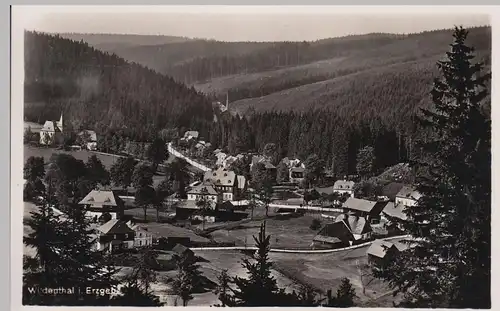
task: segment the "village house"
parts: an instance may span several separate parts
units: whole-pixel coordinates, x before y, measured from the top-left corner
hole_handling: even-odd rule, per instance
[[[272,170],[276,171],[276,166],[273,165],[270,161],[270,159],[264,156],[260,155],[253,155],[252,158],[252,160],[250,164],[250,170],[258,163],[263,163],[266,169],[268,170]]]
[[[40,139],[39,143],[42,145],[57,145],[63,143],[63,115],[61,114],[59,121],[45,121],[44,125],[40,131]]]
[[[185,246],[181,244],[176,244],[173,248],[172,250],[175,255],[180,256],[185,256],[189,258],[194,258],[195,256],[194,252],[192,250]]]
[[[115,252],[120,250],[134,248],[134,237],[135,233],[124,221],[117,219],[112,219],[107,222],[96,229],[97,236],[95,248],[100,251],[107,250],[111,252]]]
[[[393,202],[388,202],[382,211],[382,218],[387,221],[391,219],[392,218],[396,218],[402,220],[406,220],[407,216],[405,212],[406,207],[402,204],[396,204]]]
[[[333,188],[333,192],[338,192],[336,193],[342,194],[346,193],[350,195],[350,197],[354,197],[354,185],[355,185],[354,181],[342,180],[337,180],[334,184]]]
[[[191,201],[198,201],[200,198],[205,197],[208,201],[212,203],[213,206],[220,201],[220,197],[218,192],[217,192],[212,184],[205,182],[190,188],[187,192],[187,199]]]
[[[398,254],[408,248],[408,246],[404,244],[397,242],[393,243],[388,241],[379,240],[375,240],[370,246],[367,251],[368,261],[371,265],[378,266],[382,266],[388,264]]]
[[[83,205],[86,211],[86,216],[93,219],[95,221],[105,221],[111,219],[119,219],[123,217],[124,209],[125,205],[123,200],[117,195],[112,191],[108,190],[93,190],[83,198],[78,204]]]
[[[82,130],[78,135],[79,139],[81,142],[83,147],[87,149],[87,150],[91,150],[93,151],[97,150],[97,135],[95,131],[89,130]]]
[[[321,247],[340,248],[350,246],[355,239],[345,222],[339,221],[340,222],[331,223],[324,225],[318,233],[313,239],[313,246],[317,247]]]
[[[127,224],[134,232],[134,247],[149,247],[153,245],[153,234],[147,231],[147,228],[133,223],[130,220]]]
[[[383,209],[388,202],[376,202],[363,199],[354,198],[350,197],[343,203],[342,207],[345,213],[352,214],[357,216],[366,218],[369,222],[374,224],[379,222],[380,218],[380,214]]]
[[[221,194],[223,201],[232,201],[236,199],[241,193],[241,189],[238,185],[238,180],[242,180],[232,171],[227,170],[220,168],[218,170],[205,172],[204,176],[203,181],[210,183],[214,185],[216,191]]]
[[[343,221],[349,229],[353,236],[356,241],[361,241],[370,240],[372,233],[372,229],[370,225],[365,218],[354,215],[341,214],[336,218],[336,222]]]
[[[422,195],[413,187],[411,186],[403,186],[399,192],[397,194],[395,198],[395,204],[398,205],[400,204],[409,207],[415,206]]]

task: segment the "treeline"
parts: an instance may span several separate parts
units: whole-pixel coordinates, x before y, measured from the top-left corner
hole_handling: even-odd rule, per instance
[[[337,57],[347,56],[357,50],[378,47],[391,43],[403,37],[394,35],[384,34],[375,34],[368,36],[362,36],[359,38],[339,38],[314,42],[282,42],[276,43],[269,47],[248,54],[230,56],[226,55],[218,55],[198,57],[183,63],[169,66],[164,72],[172,76],[177,80],[189,84],[196,82],[204,81],[218,77],[236,74],[245,74],[307,64],[315,61]]]
[[[298,157],[304,161],[311,154],[317,154],[325,163],[327,168],[332,169],[336,174],[341,175],[357,172],[356,165],[356,159],[359,149],[365,146],[373,146],[376,160],[375,168],[380,169],[409,159],[412,155],[412,139],[416,135],[415,122],[408,120],[406,127],[388,127],[382,118],[374,118],[367,122],[355,123],[333,112],[315,111],[310,111],[305,113],[279,113],[275,112],[256,114],[243,118],[227,115],[210,130],[210,141],[213,145],[224,148],[232,154],[248,151],[262,151],[266,143],[274,143],[280,158],[287,156]],[[402,124],[406,123],[401,119]]]
[[[263,49],[259,49],[250,53],[240,54],[227,54],[221,53],[196,57],[178,64],[171,63],[163,72],[186,84],[208,81],[215,78],[231,75],[244,74],[267,71],[307,64],[314,62],[333,58],[359,56],[360,63],[366,57],[377,55],[382,58],[389,58],[397,56],[412,56],[418,58],[445,52],[447,48],[446,38],[450,36],[452,30],[441,30],[437,31],[407,35],[383,34],[374,34],[327,39],[313,42],[279,42]],[[476,37],[471,36],[470,42],[479,49],[491,45],[490,28],[484,27],[470,29]]]
[[[213,120],[212,106],[204,96],[182,84],[176,83],[172,78],[164,76],[134,63],[128,63],[118,56],[106,54],[91,47],[82,41],[77,42],[46,34],[34,32],[25,32],[25,120],[42,123],[46,120],[58,119],[62,111],[66,124],[70,123],[75,127],[84,127],[95,128],[98,132],[110,129],[120,129],[145,139],[148,132],[153,132],[155,128],[172,127],[200,127]]]

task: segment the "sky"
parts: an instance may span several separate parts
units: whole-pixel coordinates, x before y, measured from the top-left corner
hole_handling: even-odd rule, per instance
[[[477,12],[469,8],[459,9],[448,7],[442,9],[436,8],[427,9],[407,7],[388,8],[374,7],[363,9],[359,7],[292,7],[196,6],[43,6],[27,6],[20,8],[15,6],[13,13],[13,23],[19,22],[24,29],[52,32],[154,34],[233,41],[293,41],[312,40],[356,34],[363,34],[375,32],[396,33],[412,33],[436,29],[451,28],[455,25],[472,26],[490,25],[489,16],[483,11]]]

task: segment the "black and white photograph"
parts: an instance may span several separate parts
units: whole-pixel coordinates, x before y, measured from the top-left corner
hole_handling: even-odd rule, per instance
[[[11,205],[12,223],[19,233],[11,238],[18,251],[12,276],[23,306],[148,307],[275,307],[492,309],[491,244],[491,136],[492,18],[486,10],[414,7],[382,7],[378,8],[319,6],[25,6],[12,6],[12,86],[19,90],[11,123],[20,130],[11,147],[18,153],[12,175],[23,176]]]

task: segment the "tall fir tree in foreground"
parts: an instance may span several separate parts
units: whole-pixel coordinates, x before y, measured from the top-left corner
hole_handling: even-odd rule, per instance
[[[74,206],[68,210],[68,215],[56,216],[50,206],[50,200],[33,212],[27,224],[31,228],[30,232],[24,239],[24,244],[34,249],[35,253],[34,257],[25,256],[24,261],[23,290],[23,303],[31,305],[66,305],[71,306],[94,305],[108,305],[110,296],[86,295],[86,288],[103,289],[109,289],[117,284],[111,277],[116,273],[116,269],[110,265],[106,254],[93,248],[94,238],[90,229],[88,220],[84,216],[84,212]],[[54,295],[40,294],[32,289],[57,288],[74,289],[73,293]],[[46,197],[51,197],[49,192]],[[49,186],[48,192],[52,191]]]
[[[404,305],[414,307],[487,308],[491,307],[491,277],[490,273],[491,261],[490,239],[491,227],[491,124],[490,116],[483,109],[484,104],[488,105],[487,85],[491,75],[483,72],[483,63],[472,64],[474,49],[465,44],[468,32],[461,27],[455,29],[453,42],[445,60],[437,63],[442,77],[435,80],[432,92],[433,108],[423,111],[422,124],[432,135],[428,135],[426,144],[422,144],[423,155],[415,164],[418,169],[417,190],[423,194],[416,208],[407,209],[408,219],[402,223],[407,232],[412,235],[411,246],[386,268],[374,271],[376,275],[388,280],[393,287],[404,294]]]
[[[163,306],[163,303],[161,303],[159,297],[154,294],[151,287],[151,284],[157,281],[157,276],[151,264],[151,262],[158,256],[157,252],[151,249],[144,249],[136,259],[131,273],[124,278],[124,285],[121,289],[121,295],[114,297],[111,301],[111,305],[116,306]]]
[[[257,249],[254,261],[246,258],[242,260],[242,266],[247,269],[248,278],[243,278],[237,277],[229,278],[224,271],[219,277],[219,285],[215,291],[218,296],[222,306],[235,306],[239,307],[262,306],[298,306],[303,305],[296,293],[286,293],[284,289],[278,287],[276,279],[271,274],[272,263],[269,259],[268,255],[270,250],[270,236],[265,233],[265,222],[261,224],[259,235],[254,237]],[[309,300],[310,295],[302,295]]]

